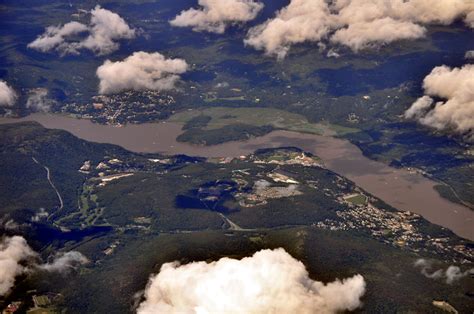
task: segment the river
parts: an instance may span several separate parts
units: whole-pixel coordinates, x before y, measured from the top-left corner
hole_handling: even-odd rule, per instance
[[[358,147],[345,140],[327,136],[322,136],[285,131],[275,131],[261,137],[251,139],[247,141],[229,142],[222,144],[210,146],[200,146],[177,142],[176,137],[182,133],[181,124],[165,122],[157,123],[149,123],[119,127],[96,124],[84,119],[76,119],[64,116],[43,114],[33,114],[21,119],[0,118],[0,124],[24,121],[36,121],[48,128],[63,129],[83,139],[95,142],[115,144],[135,152],[156,152],[168,154],[184,154],[193,156],[212,157],[234,157],[251,153],[257,149],[284,146],[295,146],[319,156],[323,161],[327,168],[351,180],[365,190],[381,199],[392,206],[401,210],[407,210],[420,214],[428,220],[451,230],[460,236],[474,241],[474,212],[465,206],[453,203],[441,197],[433,188],[437,183],[417,173],[411,172],[405,169],[396,169],[365,157]]]

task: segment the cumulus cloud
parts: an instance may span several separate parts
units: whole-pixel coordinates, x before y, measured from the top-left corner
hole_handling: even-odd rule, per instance
[[[445,66],[441,66],[434,68],[430,74],[424,78],[423,86],[426,95],[417,100],[405,113],[406,118],[418,120],[422,124],[440,130],[465,136],[469,140],[474,140],[474,65],[469,64],[459,68],[452,68]],[[433,97],[445,100],[436,101]]]
[[[355,51],[385,44],[400,40],[411,40],[425,36],[426,30],[425,25],[435,24],[448,25],[457,20],[464,20],[467,26],[474,28],[474,2],[462,0],[408,0],[336,0],[332,1],[318,0],[291,0],[290,4],[277,13],[275,17],[249,30],[245,43],[259,50],[263,50],[270,55],[275,55],[280,58],[284,57],[292,45],[305,42],[319,42],[328,40],[333,43],[344,45]]]
[[[57,254],[51,262],[43,264],[38,266],[40,269],[52,272],[66,272],[70,270],[76,269],[78,266],[83,265],[88,263],[89,261],[84,255],[79,252],[75,251],[69,251],[71,252],[61,253]]]
[[[404,116],[408,119],[419,119],[426,115],[426,113],[430,110],[433,103],[433,99],[431,97],[427,96],[423,96],[416,100],[408,110],[406,110]]]
[[[228,25],[232,24],[243,23],[255,19],[259,12],[263,9],[264,5],[262,3],[251,0],[199,0],[198,3],[201,8],[197,9],[193,8],[183,11],[172,20],[170,22],[171,26],[184,27],[191,27],[195,31],[205,31],[223,34]]]
[[[106,54],[117,50],[120,46],[114,41],[121,39],[131,39],[135,37],[136,31],[130,28],[126,22],[118,14],[102,8],[100,6],[96,6],[91,12],[91,18],[90,25],[91,29],[90,34],[85,40],[80,43],[80,48],[86,48],[91,50],[98,54]]]
[[[198,262],[180,266],[177,262],[164,264],[159,273],[151,278],[145,293],[145,299],[136,311],[140,314],[157,313],[313,313],[333,313],[356,309],[362,305],[360,299],[365,291],[365,282],[362,276],[358,275],[341,281],[337,280],[326,284],[311,279],[303,264],[281,249],[259,251],[252,256],[239,260],[224,258],[212,263]]]
[[[89,31],[89,28],[85,25],[81,23],[72,21],[61,26],[50,26],[46,28],[45,32],[27,46],[30,48],[38,50],[42,52],[47,52],[51,50],[56,50],[64,54],[77,54],[77,42],[69,42],[67,38],[78,35],[78,34]]]
[[[38,264],[39,258],[37,253],[28,245],[26,240],[20,236],[15,236],[11,237],[3,237],[0,241],[0,296],[3,296],[10,292],[14,285],[16,276],[37,270],[42,270],[50,272],[65,272],[72,269],[89,262],[87,258],[77,251],[72,251],[65,253],[60,253],[55,256],[51,262],[42,264]]]
[[[13,106],[16,101],[17,97],[17,95],[15,91],[4,81],[0,80],[0,107],[9,107]]]
[[[30,48],[45,52],[56,50],[62,55],[71,54],[79,54],[81,49],[87,49],[99,55],[108,54],[118,49],[119,45],[116,41],[122,39],[133,39],[136,35],[136,30],[130,28],[123,18],[111,11],[104,9],[97,5],[90,13],[91,17],[88,25],[73,21],[60,26],[50,26],[46,28],[45,32],[27,46]],[[86,35],[81,37],[80,35]]]
[[[365,22],[381,18],[388,17],[403,21],[408,21],[425,24],[435,24],[448,25],[459,19],[463,19],[469,25],[467,16],[474,11],[474,6],[470,1],[460,0],[440,0],[436,1],[428,0],[336,0],[334,3],[334,8],[338,14],[338,22],[348,25],[352,23],[361,22]]]
[[[420,268],[422,274],[428,278],[437,280],[440,279],[445,280],[446,284],[451,284],[461,279],[462,278],[474,273],[474,268],[472,268],[463,272],[461,271],[460,267],[451,265],[445,270],[441,269],[435,270],[437,271],[432,271],[433,266],[432,263],[424,259],[419,259],[414,263],[415,267]]]
[[[404,22],[395,20],[389,17],[378,19],[369,22],[365,22],[350,24],[347,28],[343,28],[336,31],[331,38],[331,42],[342,44],[349,47],[354,51],[358,51],[372,46],[376,46],[380,43],[386,43],[386,44],[403,39],[415,39],[423,37],[425,35],[426,29],[416,24],[409,22]]]
[[[420,23],[427,24],[435,24],[448,25],[454,22],[454,21],[462,19],[468,26],[472,27],[470,17],[474,12],[474,4],[472,1],[460,0],[439,0],[435,1],[429,0],[411,0],[407,1],[403,0],[392,0],[385,3],[385,10],[389,12],[388,14],[400,19],[409,20]],[[366,2],[369,0],[358,0],[362,2]]]
[[[108,59],[103,65],[98,68],[96,73],[100,80],[99,91],[102,94],[108,94],[115,93],[126,90],[155,90],[159,91],[173,89],[181,74],[187,71],[188,67],[187,63],[181,59],[168,59],[159,53],[136,52],[122,61],[113,62]]]
[[[327,36],[331,28],[332,18],[328,5],[324,0],[316,0],[312,1],[302,0],[292,0],[289,5],[278,12],[275,18],[268,20],[264,23],[256,26],[250,29],[244,43],[259,50],[264,50],[267,54],[274,55],[281,59],[285,57],[291,45],[301,43],[308,41],[316,42],[321,40]]]
[[[8,293],[14,285],[15,279],[17,276],[26,272],[27,268],[24,264],[27,260],[36,256],[36,254],[28,245],[25,239],[19,236],[12,237],[6,237],[0,240],[0,297]]]
[[[53,99],[48,98],[48,94],[49,94],[48,90],[44,88],[37,88],[30,90],[28,94],[28,98],[26,104],[26,108],[27,108],[33,111],[47,112],[50,111],[51,107],[54,103]]]

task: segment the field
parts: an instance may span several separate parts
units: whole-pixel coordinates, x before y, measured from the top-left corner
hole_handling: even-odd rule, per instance
[[[180,112],[170,117],[169,121],[173,122],[188,123],[199,116],[210,117],[209,121],[203,129],[208,130],[219,129],[231,124],[247,124],[255,126],[261,126],[270,125],[276,129],[321,135],[342,135],[359,131],[358,129],[350,128],[337,125],[333,125],[325,122],[319,123],[311,123],[302,115],[289,112],[277,109],[269,108],[256,108],[242,107],[238,108],[220,107],[213,107],[201,109],[192,109]]]
[[[367,197],[363,195],[359,194],[355,194],[357,195],[350,195],[350,196],[345,198],[345,200],[353,204],[358,205],[363,205],[367,204]]]

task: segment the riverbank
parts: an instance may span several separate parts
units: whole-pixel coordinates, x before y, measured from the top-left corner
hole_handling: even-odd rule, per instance
[[[464,238],[474,240],[474,211],[462,205],[453,203],[441,197],[434,188],[438,183],[425,177],[418,173],[404,169],[396,169],[379,162],[371,160],[363,155],[359,148],[347,141],[328,136],[324,136],[287,131],[274,131],[264,136],[241,142],[227,142],[222,144],[210,146],[201,146],[177,142],[176,138],[182,133],[182,124],[166,122],[131,125],[120,127],[95,124],[88,120],[81,120],[58,115],[40,114],[35,114],[19,119],[1,118],[0,124],[24,121],[36,121],[46,127],[66,130],[82,139],[95,142],[115,144],[135,152],[156,152],[173,155],[178,154],[205,157],[236,157],[250,154],[257,149],[286,146],[295,146],[314,154],[321,158],[327,168],[353,181],[359,186],[392,206],[401,210],[410,211],[420,214],[431,222],[447,228]]]

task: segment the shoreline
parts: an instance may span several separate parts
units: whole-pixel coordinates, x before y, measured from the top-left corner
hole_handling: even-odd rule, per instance
[[[410,171],[404,168],[393,168],[381,162],[372,160],[365,156],[359,148],[346,140],[324,135],[318,135],[288,131],[273,131],[266,135],[243,141],[235,141],[209,146],[203,146],[177,142],[175,138],[182,133],[182,124],[173,122],[159,122],[139,124],[128,124],[120,127],[109,125],[96,124],[87,119],[80,119],[61,115],[36,113],[23,118],[0,118],[0,124],[12,123],[24,121],[35,121],[48,128],[65,130],[82,139],[94,142],[114,144],[136,153],[160,153],[170,155],[182,154],[199,157],[237,157],[250,154],[261,148],[273,148],[285,146],[294,146],[320,157],[328,169],[347,178],[365,190],[392,206],[400,210],[413,212],[421,215],[429,221],[449,229],[461,237],[474,241],[474,211],[468,207],[454,203],[440,196],[434,187],[440,183],[419,173]]]

